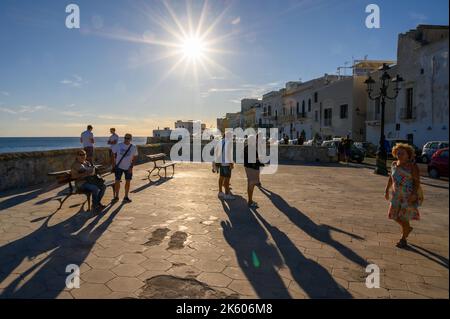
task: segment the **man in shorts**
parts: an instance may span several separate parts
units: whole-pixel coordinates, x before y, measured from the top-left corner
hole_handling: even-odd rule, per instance
[[[114,161],[115,183],[114,200],[115,202],[119,200],[120,182],[123,174],[125,177],[125,196],[123,200],[124,203],[131,203],[131,199],[129,197],[129,191],[133,173],[133,166],[137,159],[138,153],[137,146],[131,143],[132,139],[132,135],[128,133],[124,135],[124,142],[119,144],[113,149],[114,153]]]
[[[233,158],[233,132],[227,131],[224,137],[216,146],[215,152],[216,158],[215,162],[218,167],[219,171],[219,190],[218,197],[227,200],[232,200],[236,198],[231,194],[230,189],[230,182],[232,171],[234,167]],[[225,188],[225,193],[223,192],[223,188]]]

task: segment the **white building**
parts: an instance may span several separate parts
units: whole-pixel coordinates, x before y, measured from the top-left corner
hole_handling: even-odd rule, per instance
[[[440,26],[420,25],[415,29],[399,35],[397,54],[397,64],[390,73],[392,77],[398,74],[403,77],[404,81],[401,86],[401,90],[395,102],[387,101],[386,110],[385,133],[386,138],[395,138],[408,140],[420,148],[428,141],[435,140],[449,140],[448,127],[449,123],[448,88],[449,69],[448,60],[449,45],[448,40],[448,26]],[[375,118],[379,105],[378,101],[370,101],[368,105],[367,132],[367,141],[377,144],[380,136],[380,127]],[[376,74],[371,76],[377,81],[380,74]]]
[[[178,120],[179,121],[175,122],[175,128],[183,128],[188,130],[191,136],[193,134],[194,124],[194,123],[199,125],[201,129],[201,134],[206,128],[206,124],[202,124],[201,121],[197,120],[190,120],[186,121]]]
[[[159,129],[153,130],[153,137],[158,138],[166,139],[170,139],[170,135],[172,131],[169,127],[165,127],[163,130]]]

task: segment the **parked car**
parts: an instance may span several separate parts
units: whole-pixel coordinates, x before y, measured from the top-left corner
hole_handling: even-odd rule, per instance
[[[449,175],[449,148],[447,147],[448,148],[441,149],[435,152],[432,156],[430,161],[428,165],[428,173],[431,178],[448,177]]]
[[[376,155],[377,149],[377,145],[374,144],[369,142],[356,142],[355,145],[356,146],[363,149],[365,154],[365,157],[375,157]]]
[[[386,144],[386,149],[388,158],[391,159],[393,158],[392,151],[392,150],[396,144],[402,143],[403,144],[408,144],[412,146],[414,148],[415,152],[415,161],[417,162],[421,162],[421,156],[422,152],[421,151],[418,147],[413,144],[411,144],[408,140],[400,139],[387,139],[385,140]]]
[[[365,160],[364,152],[354,145],[352,145],[351,148],[350,155],[350,159],[351,161],[355,161],[359,163],[361,163]],[[338,154],[338,153],[340,141],[335,139],[328,141],[324,141],[322,144],[323,147],[327,147],[334,150],[332,151]]]
[[[355,142],[353,145],[359,149],[363,152],[364,156],[366,156],[366,149],[364,147],[362,142]]]
[[[431,141],[426,143],[423,147],[421,155],[421,161],[424,163],[428,163],[431,159],[432,155],[438,150],[449,147],[449,145],[448,141]]]

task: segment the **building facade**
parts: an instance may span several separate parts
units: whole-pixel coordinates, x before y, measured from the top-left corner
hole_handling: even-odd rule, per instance
[[[175,128],[183,128],[188,130],[191,136],[192,135],[194,134],[194,123],[200,125],[201,131],[202,134],[205,129],[206,129],[206,124],[201,123],[201,121],[190,120],[186,121],[178,120],[179,121],[175,122]]]
[[[168,127],[163,128],[165,129],[159,129],[153,130],[153,137],[157,138],[166,139],[170,139],[170,137],[172,130]]]
[[[401,84],[401,90],[395,102],[386,101],[385,131],[386,138],[391,138],[408,140],[420,148],[428,141],[439,140],[448,140],[448,123],[449,119],[448,92],[448,79],[449,75],[448,54],[449,50],[448,37],[448,26],[440,26],[420,25],[415,29],[399,35],[397,53],[397,64],[390,72],[391,77],[400,74],[405,81]],[[380,136],[379,115],[379,101],[369,101],[366,123],[367,135],[367,141],[377,144]],[[372,76],[376,81],[381,74],[373,72]]]

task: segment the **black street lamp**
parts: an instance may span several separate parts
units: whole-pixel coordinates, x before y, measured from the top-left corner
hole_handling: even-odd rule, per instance
[[[387,72],[391,69],[385,62],[382,67],[378,69],[383,72],[379,80],[380,86],[379,91],[377,95],[372,95],[373,91],[373,87],[376,82],[369,74],[369,76],[365,83],[367,86],[367,91],[369,99],[372,100],[380,99],[381,105],[381,117],[380,138],[378,147],[376,155],[376,166],[375,173],[377,174],[386,176],[388,174],[387,167],[387,151],[385,147],[385,136],[384,132],[385,120],[385,109],[386,99],[395,100],[398,96],[400,89],[400,83],[403,82],[403,78],[397,74],[393,79]],[[390,83],[395,83],[394,93],[395,92],[394,96],[389,96],[387,92],[389,87]]]

